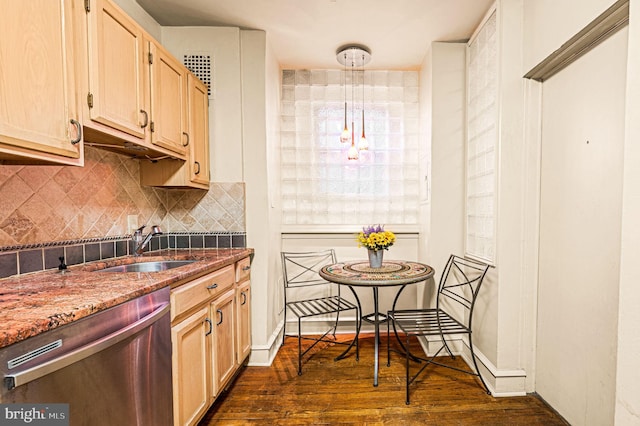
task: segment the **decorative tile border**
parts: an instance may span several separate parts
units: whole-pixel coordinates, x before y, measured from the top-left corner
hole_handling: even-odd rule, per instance
[[[133,254],[135,246],[130,236],[95,238],[16,246],[0,247],[0,278],[57,268],[60,263],[60,258],[64,257],[65,265],[75,265],[98,260],[104,260]],[[165,234],[151,238],[147,251],[153,251],[170,248],[246,248],[246,232],[179,232]]]

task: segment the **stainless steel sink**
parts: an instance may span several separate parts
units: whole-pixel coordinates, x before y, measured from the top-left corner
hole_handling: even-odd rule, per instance
[[[196,260],[172,260],[168,261],[156,261],[135,263],[115,266],[95,271],[97,272],[157,272],[175,268],[196,262]]]

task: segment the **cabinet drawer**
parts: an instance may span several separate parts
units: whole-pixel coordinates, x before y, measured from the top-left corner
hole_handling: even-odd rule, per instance
[[[234,285],[234,266],[230,265],[212,273],[196,279],[188,283],[174,289],[171,293],[171,319],[172,321],[179,316],[202,303],[226,290]]]
[[[246,279],[250,276],[250,256],[240,260],[236,264],[236,282],[240,282]]]

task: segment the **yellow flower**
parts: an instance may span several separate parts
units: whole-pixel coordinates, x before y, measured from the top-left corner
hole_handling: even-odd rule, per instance
[[[358,243],[358,247],[366,247],[367,249],[376,250],[387,249],[394,244],[396,238],[393,232],[389,231],[385,231],[383,226],[379,225],[372,225],[374,226],[364,227],[363,230],[358,235],[356,239]]]

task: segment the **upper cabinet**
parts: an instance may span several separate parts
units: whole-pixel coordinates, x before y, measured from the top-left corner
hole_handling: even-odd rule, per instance
[[[0,163],[83,165],[83,147],[81,121],[76,95],[76,81],[73,40],[78,31],[76,23],[83,9],[76,9],[73,0],[32,0],[28,1],[0,0],[0,113]]]
[[[209,188],[210,177],[209,164],[208,91],[207,86],[189,72],[187,78],[188,85],[187,96],[187,120],[188,126],[185,134],[188,151],[186,162],[167,159],[154,162],[143,161],[140,168],[141,183],[148,186],[169,187],[188,187],[205,189]]]
[[[0,164],[47,164],[84,165],[84,145],[105,148],[158,164],[142,181],[147,185],[209,188],[207,88],[178,61],[111,0],[0,0],[0,136]]]
[[[129,17],[109,1],[94,0],[88,12],[88,62],[87,119],[144,140],[149,123],[149,112],[147,107],[146,94],[148,83],[146,76],[147,72],[144,59],[144,38],[142,29]],[[105,129],[97,125],[96,129]],[[85,124],[91,126],[90,122]]]
[[[161,46],[150,40],[146,43],[149,49],[151,100],[151,119],[150,123],[151,141],[154,145],[176,152],[184,156],[189,144],[189,136],[187,132],[187,75],[189,71]]]
[[[136,157],[156,159],[169,157],[182,160],[186,159],[188,139],[186,135],[187,81],[187,69],[168,53],[132,19],[110,0],[87,0],[86,15],[87,37],[85,46],[88,74],[84,80],[86,96],[85,111],[85,139],[87,143],[116,150]]]

